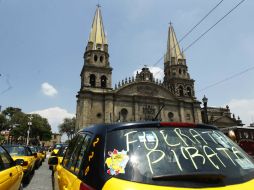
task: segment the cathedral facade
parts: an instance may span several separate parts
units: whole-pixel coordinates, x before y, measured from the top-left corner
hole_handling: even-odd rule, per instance
[[[77,129],[83,128],[93,124],[104,123],[156,120],[164,121],[200,123],[202,122],[201,110],[200,105],[202,103],[195,98],[194,81],[189,74],[185,56],[180,49],[172,24],[169,26],[168,33],[167,50],[164,57],[164,80],[160,81],[156,80],[148,67],[144,67],[141,72],[137,72],[136,76],[127,78],[112,88],[112,72],[113,68],[110,66],[108,48],[107,38],[105,34],[100,7],[97,7],[93,21],[89,38],[84,55],[84,64],[81,73],[81,87],[77,97],[77,108],[76,112],[77,122]]]

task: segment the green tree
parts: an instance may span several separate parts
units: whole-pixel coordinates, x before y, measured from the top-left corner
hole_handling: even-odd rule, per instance
[[[68,139],[68,140],[72,139],[72,138],[75,133],[75,128],[76,118],[74,117],[72,118],[65,118],[63,122],[63,123],[58,126],[59,130],[60,133],[62,134],[66,134]]]
[[[4,114],[0,113],[0,131],[4,130],[6,128],[7,122],[6,118]]]
[[[12,136],[14,140],[20,140],[24,142],[24,144],[27,136],[27,133],[29,129],[28,122],[31,122],[32,124],[30,128],[30,133],[29,137],[32,139],[42,140],[46,141],[51,139],[51,127],[48,122],[46,118],[44,118],[37,114],[26,114],[22,112],[20,108],[7,107],[2,113],[5,119],[1,119],[1,116],[0,119],[0,125],[2,120],[4,124],[3,123],[4,128],[10,131],[10,135]]]

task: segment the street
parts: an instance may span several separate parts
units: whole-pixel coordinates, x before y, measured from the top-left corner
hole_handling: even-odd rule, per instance
[[[47,162],[48,162],[48,157],[42,164],[42,165],[39,169],[35,170],[35,173],[32,178],[29,184],[25,185],[24,184],[24,189],[27,190],[52,190],[51,172],[51,170],[49,170]]]

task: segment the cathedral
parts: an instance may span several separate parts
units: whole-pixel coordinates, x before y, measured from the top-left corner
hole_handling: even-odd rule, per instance
[[[93,124],[106,123],[156,120],[168,122],[178,122],[201,123],[204,119],[204,110],[201,106],[201,102],[196,99],[195,95],[194,80],[191,78],[184,53],[180,49],[174,29],[171,24],[168,29],[167,49],[164,58],[164,77],[163,81],[159,81],[154,78],[153,73],[145,65],[141,72],[137,72],[136,75],[126,78],[113,87],[112,84],[112,72],[113,68],[110,66],[108,48],[109,48],[103,25],[101,10],[98,5],[95,14],[87,45],[84,54],[84,64],[80,74],[81,78],[81,87],[77,95],[76,124],[77,130]],[[227,114],[222,113],[221,117],[216,118],[223,122],[225,119],[231,125],[235,125],[234,118],[231,118],[229,110],[225,109]],[[220,108],[214,108],[214,114],[216,111]],[[207,114],[211,113],[205,109]]]

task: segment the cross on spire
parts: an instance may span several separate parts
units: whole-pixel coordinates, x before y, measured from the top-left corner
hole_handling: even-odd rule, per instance
[[[96,6],[99,8],[102,6],[98,3]]]

